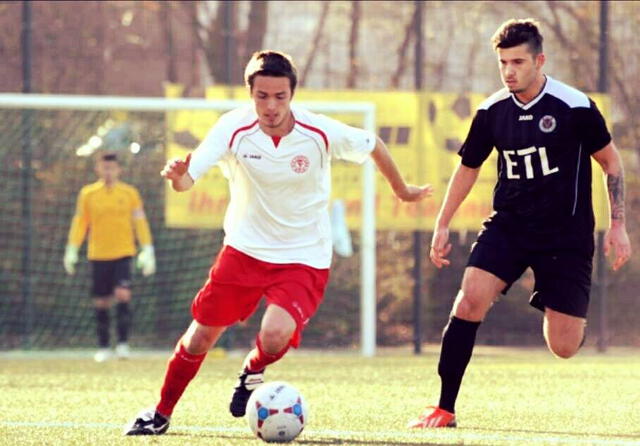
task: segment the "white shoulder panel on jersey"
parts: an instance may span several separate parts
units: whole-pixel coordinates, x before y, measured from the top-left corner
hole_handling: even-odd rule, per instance
[[[306,108],[296,105],[298,104],[291,103],[290,108],[296,120],[311,124],[317,124],[318,118],[319,113],[313,112]]]
[[[229,130],[233,131],[242,126],[254,121],[258,118],[252,105],[246,105],[231,110],[224,113],[218,118],[217,122],[220,125],[226,126]]]
[[[588,96],[582,92],[564,83],[554,79],[547,75],[547,85],[545,89],[545,92],[559,99],[567,104],[570,108],[583,107],[590,108],[590,102]]]
[[[511,94],[506,88],[502,88],[502,89],[496,92],[483,101],[478,107],[478,110],[487,110],[493,105],[503,100],[510,98]]]

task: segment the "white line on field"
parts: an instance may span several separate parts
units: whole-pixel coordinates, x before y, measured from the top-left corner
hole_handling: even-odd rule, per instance
[[[502,433],[487,434],[467,432],[459,429],[454,430],[404,431],[384,431],[380,432],[362,431],[325,430],[305,430],[301,437],[325,436],[343,438],[357,437],[361,441],[386,439],[425,440],[439,440],[443,439],[460,441],[483,440],[489,440],[515,442],[519,444],[542,443],[548,444],[552,442],[556,444],[626,446],[638,446],[640,438],[618,439],[600,438],[596,436],[569,434],[559,437],[551,434],[525,435]],[[111,423],[44,422],[43,422],[0,421],[0,426],[15,427],[54,428],[58,427],[67,428],[93,428],[122,429],[123,425]],[[171,431],[181,431],[227,433],[250,433],[249,428],[234,427],[180,426],[174,426]]]

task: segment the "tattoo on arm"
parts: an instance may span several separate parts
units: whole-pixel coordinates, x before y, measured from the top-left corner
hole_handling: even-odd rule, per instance
[[[624,202],[624,176],[622,171],[617,175],[609,174],[607,177],[607,186],[610,200],[611,212],[611,219],[624,222],[625,217]]]

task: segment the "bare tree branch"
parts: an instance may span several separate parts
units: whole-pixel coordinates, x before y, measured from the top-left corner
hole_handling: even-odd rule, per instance
[[[244,54],[242,61],[245,62],[249,60],[254,52],[262,49],[264,38],[266,34],[268,22],[268,2],[261,0],[259,1],[252,1],[250,4],[250,10],[248,16],[248,26],[246,36],[247,37]]]
[[[406,67],[406,62],[407,52],[410,44],[417,18],[417,8],[415,8],[413,13],[411,19],[406,26],[403,40],[400,45],[397,52],[398,54],[398,61],[396,69],[391,78],[390,86],[393,88],[399,88],[400,80],[404,74]]]
[[[172,83],[177,83],[178,81],[176,55],[174,49],[173,35],[171,13],[172,3],[161,1],[160,4],[160,12],[159,17],[164,40],[167,57],[166,60],[166,80]]]
[[[359,35],[361,12],[361,3],[357,0],[353,0],[351,3],[352,8],[351,15],[351,29],[349,43],[349,71],[346,84],[347,88],[356,88],[359,68],[359,62],[357,56],[357,48],[359,39]]]
[[[328,15],[331,2],[327,1],[322,2],[322,9],[320,15],[319,21],[312,40],[312,44],[306,59],[304,67],[300,76],[300,85],[301,87],[305,86],[307,80],[308,74],[312,67],[322,37],[325,24]]]

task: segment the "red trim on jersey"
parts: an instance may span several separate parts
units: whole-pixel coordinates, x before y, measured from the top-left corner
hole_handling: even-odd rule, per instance
[[[258,123],[258,119],[256,119],[252,124],[242,127],[241,127],[234,131],[229,143],[228,148],[231,148],[233,144],[235,138],[238,133],[242,131],[250,129]]]
[[[309,130],[313,131],[317,133],[322,137],[324,142],[326,146],[326,150],[328,153],[329,149],[329,146],[328,139],[326,135],[323,131],[318,128],[303,123],[297,120],[295,122],[300,125]]]
[[[280,136],[271,136],[273,142],[276,148],[277,148],[282,137]]]

